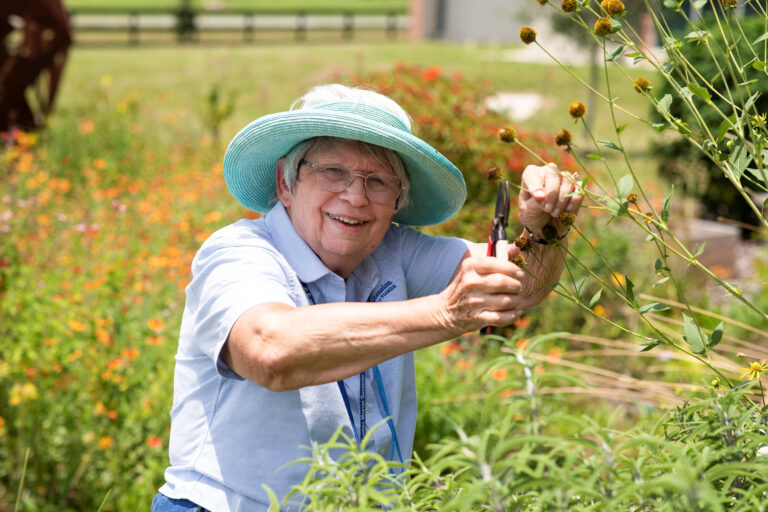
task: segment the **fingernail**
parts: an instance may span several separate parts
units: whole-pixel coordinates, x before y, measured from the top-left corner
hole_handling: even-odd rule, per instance
[[[553,204],[551,203],[549,203],[545,205],[544,209],[549,212],[552,210],[553,206]]]
[[[541,198],[545,196],[544,190],[540,189],[533,191],[533,195],[537,198]]]
[[[558,208],[557,208],[552,212],[552,216],[554,217],[558,217],[560,213],[560,209]]]
[[[574,205],[573,204],[569,204],[566,209],[566,211],[570,212],[573,211],[574,207]]]

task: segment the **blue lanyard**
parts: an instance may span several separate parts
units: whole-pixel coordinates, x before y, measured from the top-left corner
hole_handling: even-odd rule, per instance
[[[350,422],[358,448],[360,449],[362,440],[365,436],[367,432],[366,419],[366,391],[365,378],[366,372],[359,373],[360,391],[360,430],[357,429],[354,420],[350,401],[343,380],[337,382]],[[372,369],[379,397],[385,412],[387,423],[391,432],[392,440],[390,454],[390,460],[394,460],[395,450],[397,451],[397,455],[400,462],[404,462],[399,444],[395,426],[390,412],[382,378],[377,364]],[[302,282],[302,286],[310,304],[315,305],[316,303],[312,294],[307,285]]]

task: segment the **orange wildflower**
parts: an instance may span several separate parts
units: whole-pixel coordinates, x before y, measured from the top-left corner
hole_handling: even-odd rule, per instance
[[[527,338],[522,338],[516,342],[516,346],[519,350],[523,350],[528,347],[529,341]]]
[[[150,329],[156,332],[158,332],[163,329],[164,325],[164,321],[157,319],[150,319],[147,324]]]
[[[69,322],[69,328],[73,331],[77,332],[81,332],[85,330],[86,326],[84,323],[76,320],[73,320]]]
[[[162,439],[158,436],[154,435],[152,435],[148,437],[146,442],[149,447],[154,449],[158,449],[162,448],[163,444],[163,443]]]
[[[491,373],[491,377],[495,380],[504,380],[507,376],[507,370],[504,368],[500,368]]]
[[[423,81],[430,82],[434,81],[441,76],[442,72],[441,68],[439,66],[435,66],[426,69],[423,71],[421,77]]]
[[[139,350],[133,347],[126,347],[128,348],[124,348],[121,352],[122,357],[130,361],[136,359],[139,355]]]
[[[98,442],[98,446],[100,450],[105,450],[111,447],[113,443],[113,438],[110,436],[104,436],[100,437]]]

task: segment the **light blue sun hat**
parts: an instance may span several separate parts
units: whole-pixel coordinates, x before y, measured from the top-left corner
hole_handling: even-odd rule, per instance
[[[223,174],[229,191],[242,206],[264,214],[272,208],[276,192],[275,171],[276,162],[300,142],[312,138],[322,136],[356,140],[391,149],[401,158],[409,178],[410,203],[394,214],[393,221],[406,225],[421,226],[438,224],[452,217],[462,207],[468,193],[462,174],[450,161],[424,141],[412,134],[406,124],[395,115],[378,107],[357,102],[343,100],[324,103],[302,109],[266,115],[250,123],[233,138],[226,151],[223,164]]]

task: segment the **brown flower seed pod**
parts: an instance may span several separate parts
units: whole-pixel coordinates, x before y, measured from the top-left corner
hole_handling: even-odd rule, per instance
[[[622,15],[625,11],[625,7],[623,3],[619,0],[602,0],[600,5],[602,10],[606,15],[614,17]]]
[[[486,178],[490,183],[494,183],[502,178],[502,173],[499,167],[492,167],[486,171]]]
[[[537,0],[540,5],[546,5],[548,2],[548,0]]]
[[[647,92],[652,89],[651,84],[649,80],[643,77],[639,77],[635,80],[633,88],[639,93]]]
[[[519,36],[523,43],[527,45],[535,42],[537,33],[535,30],[529,27],[523,27],[520,29]]]
[[[636,203],[637,199],[637,194],[633,193],[629,193],[625,198],[628,202],[632,203]]]
[[[498,138],[505,143],[514,143],[517,139],[517,132],[514,128],[510,127],[504,127],[499,130],[498,134]]]
[[[561,7],[562,10],[567,13],[573,12],[577,10],[579,6],[578,2],[575,0],[562,0]]]
[[[550,223],[549,223],[542,227],[542,238],[548,241],[552,241],[558,238],[558,232],[556,227]]]
[[[566,146],[566,147],[570,145],[572,141],[572,136],[569,131],[565,129],[561,129],[556,133],[555,137],[555,141],[557,145],[562,146]]]
[[[520,267],[524,266],[526,264],[526,260],[524,256],[522,254],[518,254],[512,258],[511,262]]]
[[[583,117],[586,113],[587,110],[585,105],[580,102],[574,102],[569,105],[569,112],[572,118],[577,119]]]
[[[721,0],[721,3],[722,7],[727,9],[730,8],[734,8],[738,6],[738,0]]]
[[[569,212],[561,211],[558,216],[558,220],[564,224],[569,226],[573,224],[575,222],[576,216],[575,214]]]
[[[594,30],[596,34],[602,37],[606,36],[606,35],[610,34],[613,28],[611,23],[609,19],[605,17],[597,19],[594,25]]]
[[[515,246],[523,252],[527,252],[531,249],[532,245],[531,240],[527,237],[522,235],[515,238],[514,241]]]

